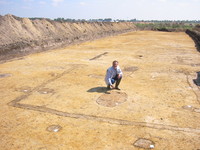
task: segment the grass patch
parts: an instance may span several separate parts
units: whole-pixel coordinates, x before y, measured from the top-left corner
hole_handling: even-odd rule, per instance
[[[195,26],[195,24],[183,23],[135,23],[136,27],[141,30],[147,30],[160,31],[173,32],[186,31],[187,29],[192,30]]]

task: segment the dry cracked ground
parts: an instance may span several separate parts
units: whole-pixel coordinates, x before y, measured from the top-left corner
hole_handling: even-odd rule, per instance
[[[196,72],[200,70],[200,54],[196,49],[193,41],[184,32],[176,33],[146,31],[138,31],[129,33],[72,46],[66,48],[53,50],[30,55],[25,57],[1,64],[0,65],[0,145],[2,150],[93,150],[135,150],[144,149],[167,150],[200,150],[200,88],[192,82],[196,77]],[[106,69],[111,66],[112,60],[118,60],[123,71],[124,75],[120,87],[121,91],[112,90],[107,92],[104,81]]]

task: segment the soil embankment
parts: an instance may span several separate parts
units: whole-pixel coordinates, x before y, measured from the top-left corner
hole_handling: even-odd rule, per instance
[[[186,32],[194,41],[196,45],[198,51],[200,52],[200,26],[198,26],[193,30],[186,30]]]
[[[135,30],[135,26],[133,23],[121,22],[116,23],[112,22],[78,22],[74,23],[53,21],[48,19],[41,19],[31,20],[27,18],[22,18],[11,15],[6,15],[4,16],[0,16],[0,60],[6,60],[12,58],[21,56],[45,50],[52,48],[57,48],[63,46],[67,46],[67,45],[81,42],[89,40],[93,40],[99,38],[122,33]]]

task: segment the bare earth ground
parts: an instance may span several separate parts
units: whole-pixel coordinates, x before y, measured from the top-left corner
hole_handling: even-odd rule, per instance
[[[67,48],[29,55],[20,60],[14,60],[0,65],[0,146],[2,150],[26,150],[30,149],[41,150],[132,150],[153,148],[157,150],[195,150],[200,149],[200,88],[193,84],[192,80],[196,78],[196,72],[200,70],[200,53],[196,51],[193,41],[184,33],[177,33],[145,31],[139,31],[106,38],[73,46]],[[122,91],[119,92],[115,90],[109,91],[105,90],[104,76],[107,69],[115,59],[119,60],[121,69],[123,69],[124,75],[121,85]],[[55,130],[51,125],[57,125]],[[139,140],[144,140],[141,142],[136,142]]]

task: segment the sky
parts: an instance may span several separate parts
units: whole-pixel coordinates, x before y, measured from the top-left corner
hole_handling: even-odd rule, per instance
[[[82,19],[98,19],[102,18],[123,19],[127,20],[131,19],[146,20],[200,20],[200,0],[0,0],[0,15],[11,14],[21,17],[41,17],[53,19],[59,17],[63,18]]]

